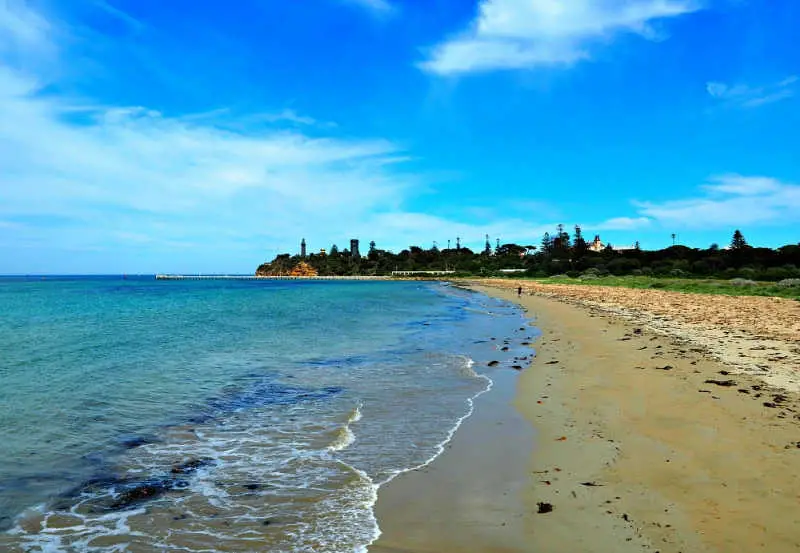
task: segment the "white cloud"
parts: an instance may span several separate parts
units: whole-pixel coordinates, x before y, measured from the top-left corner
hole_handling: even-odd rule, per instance
[[[706,89],[710,96],[728,106],[747,108],[754,108],[793,97],[798,80],[797,76],[790,76],[780,81],[768,85],[753,87],[744,84],[730,85],[720,82],[707,82]]]
[[[657,21],[690,13],[700,9],[699,4],[693,0],[482,0],[477,18],[468,30],[436,46],[421,67],[430,72],[440,74],[453,74],[504,69],[522,69],[545,65],[568,65],[590,57],[593,47],[621,33],[634,33],[648,39],[657,39],[660,34],[653,25]]]
[[[640,229],[648,226],[653,222],[648,217],[637,217],[633,218],[629,217],[617,217],[615,218],[608,219],[591,227],[593,229],[598,231],[605,230],[631,230]]]
[[[650,202],[636,202],[640,216],[651,218],[662,225],[679,228],[727,228],[749,225],[789,224],[800,220],[800,185],[784,182],[773,178],[757,176],[745,176],[733,174],[716,177],[702,188],[709,193],[704,196],[658,203]]]
[[[388,15],[394,12],[396,8],[395,5],[388,0],[342,0],[343,2],[363,8],[364,8],[378,15]]]
[[[302,125],[313,125],[317,124],[316,119],[308,116],[304,116],[291,109],[285,109],[280,112],[262,115],[265,121],[272,122],[285,121]]]
[[[50,49],[51,43],[49,35],[52,31],[50,23],[38,13],[31,9],[24,0],[3,0],[0,4],[0,53],[7,55],[11,53],[17,54],[25,52],[29,55],[31,50],[37,50]]]

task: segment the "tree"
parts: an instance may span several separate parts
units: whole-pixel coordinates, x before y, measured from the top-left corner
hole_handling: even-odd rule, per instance
[[[545,232],[542,241],[542,246],[541,250],[544,254],[548,255],[552,253],[553,243],[551,238],[549,232]]]
[[[719,251],[720,248],[718,244],[716,243],[712,243],[709,248],[709,250],[714,252]]]
[[[371,254],[376,252],[376,243],[374,240],[369,242],[369,252],[367,253]]]
[[[582,230],[580,226],[576,224],[575,228],[575,232],[573,244],[573,249],[575,258],[580,258],[584,256],[588,250],[588,246],[585,240],[582,235]]]
[[[333,244],[330,249],[330,255],[333,256],[339,255],[339,250],[337,245],[335,244]]]
[[[737,229],[734,233],[732,238],[731,245],[731,250],[742,250],[748,247],[748,245],[741,231]]]
[[[552,249],[555,254],[562,256],[567,255],[571,247],[571,241],[569,233],[565,231],[563,223],[562,224],[557,225],[557,234],[553,241],[553,245]]]

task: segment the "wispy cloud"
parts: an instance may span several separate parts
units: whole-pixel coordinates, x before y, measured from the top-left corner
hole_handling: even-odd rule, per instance
[[[634,33],[648,39],[656,39],[662,35],[654,25],[659,21],[687,14],[699,10],[701,5],[692,0],[629,0],[625,2],[610,0],[482,0],[477,17],[468,30],[436,46],[421,67],[427,71],[443,75],[496,70],[522,69],[548,65],[569,65],[591,57],[592,49],[622,33]]]
[[[602,231],[635,230],[644,228],[652,224],[652,220],[646,217],[615,217],[591,226],[591,229],[598,231]]]
[[[29,59],[53,50],[52,38],[55,31],[48,20],[29,7],[28,3],[21,0],[4,0],[0,5],[0,53],[6,63],[16,62],[22,59]]]
[[[396,6],[388,0],[339,0],[347,4],[348,4],[365,9],[376,15],[385,16],[389,15],[395,12]]]
[[[745,176],[734,174],[713,177],[702,189],[706,193],[696,197],[658,203],[652,202],[636,202],[639,214],[665,226],[685,228],[728,228],[744,225],[760,225],[785,224],[800,220],[800,185],[762,176]]]
[[[790,76],[780,81],[767,85],[754,87],[743,84],[731,85],[720,82],[708,82],[706,86],[707,91],[711,97],[725,105],[744,108],[753,108],[790,98],[794,96],[798,80],[798,76]]]

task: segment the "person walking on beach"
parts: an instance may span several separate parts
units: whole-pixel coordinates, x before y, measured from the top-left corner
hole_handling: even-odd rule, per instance
[[[522,293],[522,288],[520,285],[517,290],[518,294],[518,297],[521,297]]]

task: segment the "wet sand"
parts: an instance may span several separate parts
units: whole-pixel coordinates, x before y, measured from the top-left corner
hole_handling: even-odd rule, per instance
[[[447,450],[426,469],[402,475],[381,489],[376,511],[384,534],[370,550],[377,553],[450,551],[515,552],[727,552],[731,551],[800,552],[800,397],[796,392],[768,386],[761,377],[711,358],[713,354],[676,334],[666,336],[662,327],[667,322],[688,333],[693,329],[678,318],[664,315],[649,321],[548,295],[524,295],[520,302],[544,334],[534,344],[538,356],[518,379],[511,373],[493,392],[478,399],[475,414],[464,423]],[[517,302],[514,284],[506,280],[503,288],[479,288],[486,293]],[[770,336],[751,336],[739,329],[743,339],[770,339]],[[695,297],[682,298],[690,305]]]

